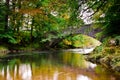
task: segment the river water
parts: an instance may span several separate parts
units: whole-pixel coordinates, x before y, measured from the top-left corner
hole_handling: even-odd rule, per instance
[[[22,53],[16,53],[9,54],[5,56],[0,58],[0,80],[120,80],[119,75],[114,74],[114,73],[107,70],[98,65],[91,63],[85,60],[85,56],[81,54],[76,53],[68,51],[63,52],[59,51],[54,52],[48,51],[46,52],[40,52]]]

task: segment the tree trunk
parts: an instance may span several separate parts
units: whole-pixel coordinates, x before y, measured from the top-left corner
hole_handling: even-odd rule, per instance
[[[10,0],[6,0],[6,4],[5,2],[6,6],[6,10],[5,21],[5,26],[4,30],[7,31],[8,29],[9,23],[8,25],[9,21],[8,22],[9,14],[9,4]]]

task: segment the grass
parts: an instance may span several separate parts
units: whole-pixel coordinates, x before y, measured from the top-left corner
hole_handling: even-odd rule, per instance
[[[0,51],[3,50],[1,51],[5,50],[9,50],[5,47],[3,46],[0,46]]]

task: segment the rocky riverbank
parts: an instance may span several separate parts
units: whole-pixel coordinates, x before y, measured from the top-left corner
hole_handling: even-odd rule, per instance
[[[116,72],[120,72],[120,46],[104,46],[100,45],[102,46],[97,47],[92,53],[87,56],[87,60],[88,60],[94,63],[100,64],[107,68]]]

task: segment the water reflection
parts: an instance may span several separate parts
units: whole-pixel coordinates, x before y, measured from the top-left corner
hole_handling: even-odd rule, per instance
[[[63,53],[53,53],[49,54],[49,53],[38,54],[24,55],[8,56],[1,59],[0,64],[0,80],[117,80],[118,77],[115,76],[109,73],[108,73],[100,67],[95,64],[89,63],[91,62],[86,62],[83,55],[73,53],[69,52],[65,52]]]
[[[12,80],[12,78],[10,74],[9,66],[7,66],[7,69],[6,80]]]
[[[88,77],[83,75],[78,75],[77,78],[77,80],[93,80]]]
[[[22,80],[32,80],[32,70],[30,64],[20,64],[19,69],[19,75],[21,76]]]

